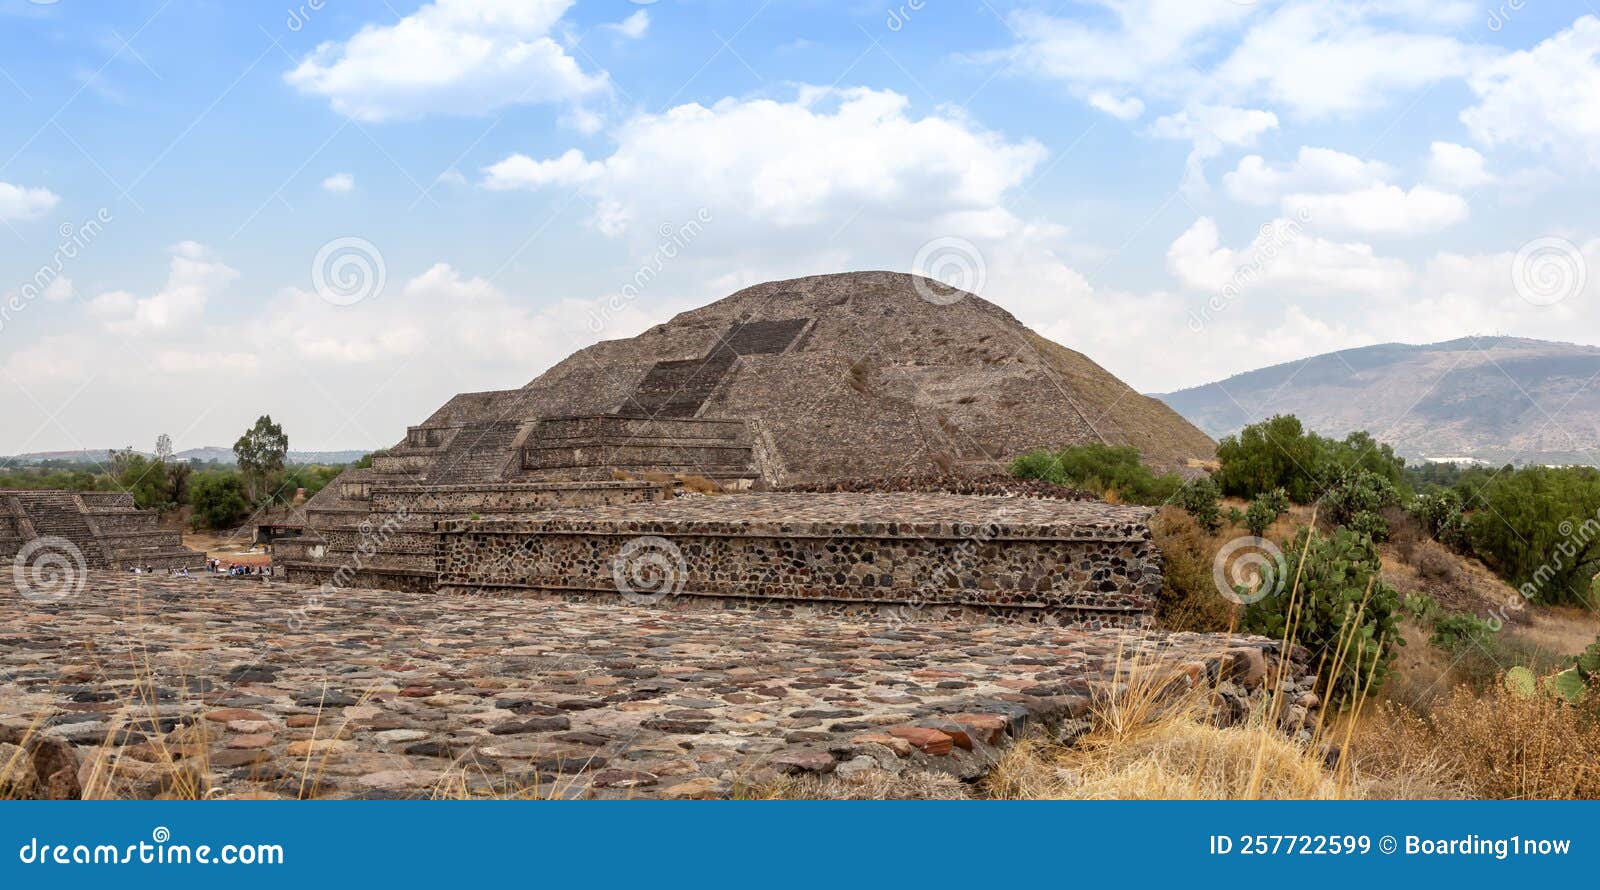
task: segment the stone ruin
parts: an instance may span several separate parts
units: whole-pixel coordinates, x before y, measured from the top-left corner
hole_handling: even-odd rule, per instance
[[[521,520],[453,520],[441,523],[438,566],[440,592],[532,595],[578,602],[643,602],[677,608],[761,609],[864,617],[880,612],[903,619],[998,620],[1030,623],[1139,624],[1152,614],[1161,582],[1160,560],[1147,525],[1150,509],[1097,503],[919,493],[754,493],[597,508],[558,508]]]
[[[203,568],[207,555],[183,546],[180,531],[160,528],[158,515],[137,509],[129,492],[80,492],[57,490],[0,490],[0,561],[28,563],[36,558],[33,551],[42,548],[54,551],[62,550],[59,541],[66,541],[81,557],[65,554],[70,562],[80,562],[82,568],[132,569],[136,567],[160,569]]]
[[[32,763],[0,796],[709,798],[745,795],[796,774],[870,783],[929,771],[971,781],[985,775],[1008,743],[1037,729],[1070,740],[1108,703],[1138,687],[1177,697],[1198,695],[1220,725],[1262,717],[1305,737],[1317,719],[1316,681],[1303,650],[1266,639],[1148,630],[1162,578],[1147,508],[1106,504],[1073,491],[998,476],[1006,459],[1031,448],[1088,442],[1135,445],[1158,466],[1177,470],[1211,456],[1212,442],[1169,411],[972,295],[931,303],[911,276],[870,273],[761,284],[629,339],[584,348],[520,390],[458,395],[364,468],[347,471],[304,505],[305,529],[272,545],[281,577],[241,586],[217,577],[132,576],[91,571],[80,593],[0,615],[0,755]],[[42,530],[78,542],[103,565],[134,552],[185,561],[172,539],[132,536],[131,501],[83,494],[67,509],[36,512],[14,494],[0,529],[0,549],[38,535],[32,515],[74,516]]]
[[[1009,459],[1032,448],[1081,443],[1133,445],[1159,467],[1181,469],[1213,456],[1213,442],[1158,401],[1140,395],[1081,355],[1040,337],[997,306],[914,276],[879,272],[821,276],[757,285],[628,339],[601,342],[579,351],[520,389],[457,395],[364,469],[348,471],[306,503],[304,534],[275,542],[274,560],[291,582],[422,591],[433,589],[570,598],[619,593],[610,568],[631,538],[649,535],[671,543],[688,567],[678,604],[859,607],[998,614],[1012,619],[1137,623],[1148,616],[1160,578],[1142,511],[1110,505],[947,495],[876,497],[868,493],[766,495],[772,489],[926,471],[959,477],[1003,472]],[[743,493],[680,501],[683,486]],[[988,540],[959,532],[996,524],[1006,531]]]

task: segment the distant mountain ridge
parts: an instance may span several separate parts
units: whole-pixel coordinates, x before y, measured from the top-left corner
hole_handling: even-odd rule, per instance
[[[0,458],[0,463],[17,463],[53,460],[91,464],[105,462],[113,449],[86,449],[69,451],[35,452]],[[287,452],[286,461],[293,464],[348,464],[371,452],[360,450],[330,451],[292,451]],[[205,462],[214,461],[224,464],[235,464],[235,456],[231,448],[216,446],[204,446],[174,453],[175,459]],[[146,457],[154,456],[149,452],[141,452]]]
[[[1156,396],[1213,437],[1222,437],[1275,414],[1295,414],[1313,431],[1336,437],[1363,428],[1410,458],[1473,458],[1493,463],[1600,464],[1600,347],[1509,337],[1470,337],[1432,344],[1390,343],[1333,352],[1242,373],[1214,383]]]

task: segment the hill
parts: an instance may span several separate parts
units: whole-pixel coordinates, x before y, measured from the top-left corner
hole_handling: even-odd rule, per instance
[[[1363,428],[1410,458],[1472,458],[1493,463],[1600,464],[1600,387],[1600,347],[1508,337],[1482,337],[1419,345],[1392,343],[1339,351],[1243,373],[1214,383],[1156,396],[1210,435],[1218,438],[1274,414],[1295,414],[1312,430],[1335,437]]]

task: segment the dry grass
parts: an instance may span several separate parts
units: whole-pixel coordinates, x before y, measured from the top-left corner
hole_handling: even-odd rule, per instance
[[[1354,752],[1363,767],[1391,775],[1405,775],[1425,763],[1458,787],[1463,796],[1488,799],[1600,799],[1600,724],[1593,706],[1574,706],[1545,695],[1523,698],[1499,687],[1481,693],[1457,686],[1425,718],[1394,704],[1383,705],[1358,734]]]

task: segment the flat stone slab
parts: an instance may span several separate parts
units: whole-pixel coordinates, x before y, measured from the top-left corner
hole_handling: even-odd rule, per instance
[[[27,727],[76,744],[87,794],[133,797],[178,796],[197,781],[212,796],[360,797],[498,796],[648,798],[727,797],[785,774],[940,769],[970,780],[980,776],[1025,723],[1075,721],[1135,671],[1155,671],[1175,685],[1258,682],[1279,648],[1270,640],[1130,630],[780,618],[733,612],[666,612],[655,609],[353,589],[334,592],[276,582],[232,586],[207,577],[139,576],[94,572],[80,593],[52,603],[33,603],[0,586],[0,732]]]

